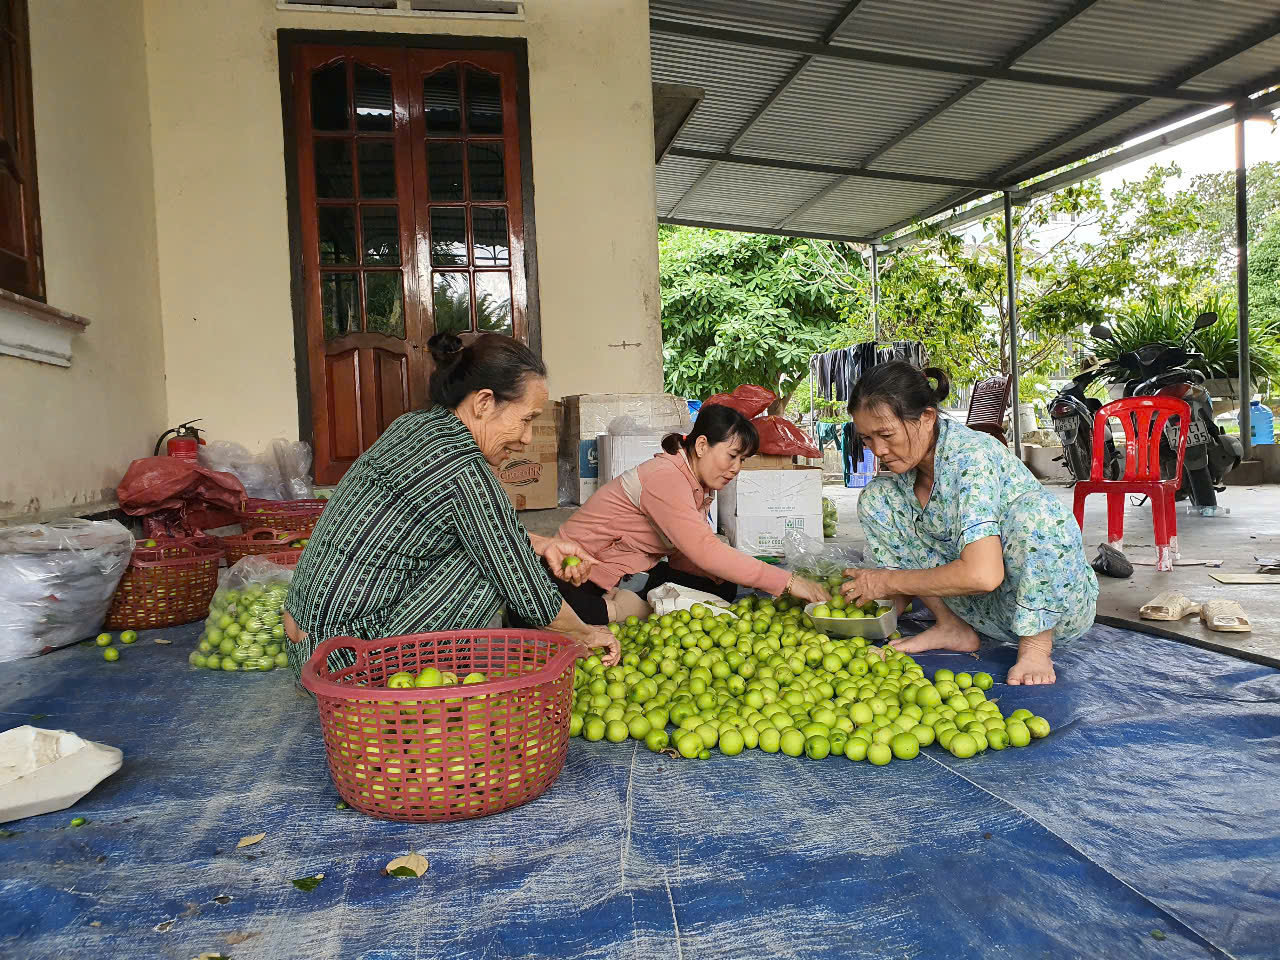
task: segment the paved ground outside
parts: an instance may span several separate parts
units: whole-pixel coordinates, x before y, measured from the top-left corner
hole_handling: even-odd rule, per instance
[[[1178,526],[1183,563],[1170,572],[1156,571],[1150,505],[1127,505],[1125,516],[1125,553],[1134,564],[1134,575],[1126,581],[1100,577],[1099,622],[1147,631],[1280,667],[1280,575],[1273,585],[1225,585],[1212,579],[1210,573],[1257,573],[1256,556],[1280,556],[1280,485],[1253,487],[1230,487],[1219,496],[1221,505],[1231,508],[1229,516],[1208,518],[1185,513],[1185,504],[1179,503]],[[1177,590],[1196,602],[1229,598],[1239,602],[1254,626],[1251,634],[1209,632],[1194,615],[1179,623],[1143,621],[1138,618],[1138,608],[1165,590]],[[836,502],[839,513],[838,539],[858,545],[864,540],[855,512],[859,490],[828,485],[823,492]],[[1087,501],[1084,531],[1086,548],[1091,559],[1106,534],[1106,497],[1094,496]],[[568,509],[528,512],[521,516],[531,532],[549,535],[573,512]],[[1068,486],[1048,486],[1069,508],[1074,495]],[[1220,568],[1186,564],[1194,560],[1222,561]]]

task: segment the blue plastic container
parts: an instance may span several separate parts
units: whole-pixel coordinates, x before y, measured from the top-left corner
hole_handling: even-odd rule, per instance
[[[1250,433],[1252,445],[1274,444],[1274,417],[1272,411],[1258,400],[1253,400],[1250,405]]]
[[[875,475],[877,468],[876,459],[869,449],[864,446],[862,456],[855,471],[851,473],[846,484],[847,488],[853,489],[865,487]]]

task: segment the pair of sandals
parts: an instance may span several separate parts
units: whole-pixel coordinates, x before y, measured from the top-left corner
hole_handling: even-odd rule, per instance
[[[1192,614],[1198,614],[1206,629],[1217,632],[1251,632],[1251,624],[1239,603],[1233,600],[1213,600],[1202,603],[1196,602],[1174,591],[1167,591],[1159,595],[1139,609],[1139,616],[1145,620],[1179,621]]]
[[[1206,628],[1216,632],[1251,632],[1251,625],[1242,607],[1234,600],[1218,599],[1199,604],[1174,591],[1165,591],[1139,609],[1141,619],[1159,621],[1179,621],[1197,613]],[[1133,566],[1123,553],[1106,543],[1102,543],[1091,566],[1099,574],[1121,579],[1128,579],[1133,574]]]

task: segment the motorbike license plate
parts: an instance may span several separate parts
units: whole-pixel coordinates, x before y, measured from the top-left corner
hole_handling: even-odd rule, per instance
[[[1214,438],[1201,420],[1193,417],[1189,430],[1188,447],[1212,444]],[[1175,422],[1169,422],[1165,428],[1165,434],[1170,447],[1176,449],[1179,435],[1179,425]]]

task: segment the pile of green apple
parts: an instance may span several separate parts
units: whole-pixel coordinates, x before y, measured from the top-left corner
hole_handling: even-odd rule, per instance
[[[189,662],[195,667],[229,672],[246,671],[266,671],[288,666],[288,656],[284,651],[285,635],[282,619],[283,606],[288,587],[287,583],[280,581],[267,584],[249,584],[240,589],[221,589],[215,593],[198,647],[189,655]]]
[[[880,604],[875,601],[870,601],[860,606],[850,603],[839,593],[838,588],[831,591],[833,595],[832,600],[824,604],[820,604],[812,610],[812,617],[819,619],[852,619],[875,618],[891,612],[891,608]]]
[[[824,497],[822,500],[823,522],[823,530],[824,538],[831,538],[836,536],[838,524],[838,513],[835,503],[829,498]]]
[[[698,605],[677,613],[609,625],[623,648],[620,664],[606,668],[595,655],[583,661],[576,670],[570,733],[591,741],[642,740],[650,750],[706,759],[713,748],[730,757],[749,749],[815,759],[838,756],[879,765],[916,758],[921,749],[936,744],[961,760],[988,751],[1023,746],[1050,733],[1049,722],[1021,708],[1006,716],[997,703],[986,698],[994,679],[986,673],[957,673],[941,668],[929,680],[914,659],[890,647],[874,647],[861,637],[830,638],[817,631],[797,600],[747,597],[726,610]]]
[[[462,684],[473,684],[486,682],[487,678],[483,672],[469,672],[460,680],[457,674],[451,671],[442,671],[435,667],[429,665],[415,674],[409,671],[400,671],[389,676],[386,681],[386,687],[390,689],[429,688]]]

